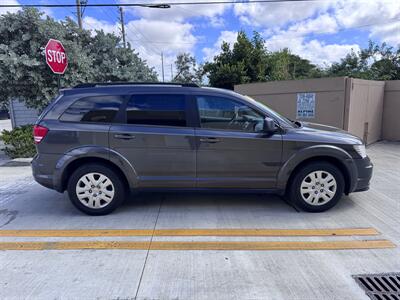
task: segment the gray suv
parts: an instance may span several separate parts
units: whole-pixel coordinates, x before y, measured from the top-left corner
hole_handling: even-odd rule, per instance
[[[32,161],[33,174],[36,181],[46,187],[62,192],[67,191],[72,202],[79,210],[91,215],[101,215],[109,213],[118,207],[130,192],[148,190],[209,190],[267,192],[284,196],[295,206],[308,212],[321,212],[333,207],[345,193],[368,190],[373,167],[360,139],[334,127],[289,120],[262,104],[247,97],[228,90],[200,87],[195,85],[165,84],[116,83],[110,84],[85,84],[61,91],[59,96],[45,109],[34,127],[34,138],[38,153]]]

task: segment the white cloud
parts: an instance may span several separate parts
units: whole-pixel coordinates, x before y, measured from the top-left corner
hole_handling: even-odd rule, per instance
[[[295,3],[291,2],[281,3],[236,4],[234,10],[239,19],[246,24],[257,26],[264,28],[264,34],[269,36],[279,31],[289,31],[296,32],[296,36],[300,36],[312,33],[332,33],[352,28],[369,32],[369,36],[376,40],[386,42],[395,46],[400,42],[400,0],[378,0],[370,1],[348,0],[328,0],[324,1]]]
[[[282,26],[286,24],[306,19],[315,15],[315,14],[327,11],[331,4],[331,1],[327,0],[326,1],[306,2],[301,2],[297,3],[291,2],[278,3],[280,2],[268,3],[255,3],[251,4],[245,3],[239,4],[235,4],[234,9],[235,15],[239,17],[241,21],[248,25],[261,26]]]
[[[379,0],[363,2],[361,6],[359,1],[353,0],[339,1],[335,8],[335,16],[339,24],[344,28],[358,28],[361,30],[369,31],[370,37],[376,39],[386,42],[392,45],[396,45],[400,43],[400,0]]]
[[[238,32],[234,31],[222,31],[216,42],[214,43],[213,47],[206,47],[202,49],[204,56],[203,60],[206,61],[211,61],[214,57],[216,55],[220,52],[222,43],[223,41],[227,42],[230,46],[232,46],[236,40]]]
[[[193,54],[193,49],[198,39],[192,33],[193,25],[187,23],[183,23],[171,21],[157,20],[150,20],[141,18],[131,21],[125,24],[126,39],[131,45],[142,59],[146,60],[149,65],[155,68],[159,75],[159,79],[161,79],[161,52],[163,52],[164,58],[165,75],[166,80],[171,78],[171,64],[173,65],[177,55],[181,53],[188,52]],[[99,30],[101,29],[105,32],[120,35],[119,24],[115,24],[88,16],[83,19],[83,25],[85,29],[92,30],[95,35],[95,29]],[[173,73],[175,71],[173,66]]]
[[[171,8],[165,9],[155,8],[133,7],[126,7],[125,10],[132,13],[136,16],[147,19],[152,20],[162,20],[169,21],[182,22],[190,18],[195,18],[204,17],[210,20],[209,24],[212,26],[221,26],[221,17],[225,11],[231,7],[231,5],[218,4],[210,5],[205,4],[203,5],[172,5]],[[141,3],[151,4],[149,3],[160,3],[160,0],[150,0]],[[167,3],[172,3],[187,2],[186,0],[171,0]],[[131,1],[127,0],[120,0],[121,3],[131,3]],[[210,2],[214,0],[203,0],[200,2]]]
[[[187,52],[192,53],[195,45],[197,41],[197,37],[192,34],[193,27],[194,26],[188,23],[170,22],[162,20],[153,20],[141,19],[131,21],[125,25],[126,31],[127,39],[131,44],[134,49],[138,52],[140,57],[146,60],[150,66],[154,67],[161,77],[161,52],[163,52],[164,58],[164,63],[166,78],[170,79],[170,66],[173,65],[176,57],[180,53]]]
[[[277,51],[286,48],[290,49],[291,53],[296,54],[310,61],[315,64],[322,66],[329,65],[340,60],[353,50],[356,52],[360,50],[359,44],[326,44],[314,39],[310,41],[306,41],[304,37],[286,38],[285,34],[277,35],[272,37],[266,41],[266,46],[269,51]]]
[[[371,30],[370,37],[374,39],[377,38],[391,45],[400,45],[400,19],[399,21],[390,23],[388,24],[383,24],[379,26],[373,27]]]
[[[97,19],[89,16],[87,16],[82,19],[83,27],[84,28],[92,31],[92,34],[95,34],[95,30],[102,30],[106,33],[113,33],[117,35],[120,35],[119,31],[118,26],[117,24],[113,24],[106,21]]]
[[[18,8],[10,8],[0,7],[0,15],[4,14],[8,12],[13,13],[17,12],[20,9]],[[2,5],[19,5],[20,3],[16,0],[2,0]]]
[[[287,33],[291,33],[294,35],[299,36],[305,35],[311,33],[335,33],[338,29],[338,25],[336,20],[331,16],[327,14],[324,14],[314,19],[310,19],[296,23],[288,28]]]

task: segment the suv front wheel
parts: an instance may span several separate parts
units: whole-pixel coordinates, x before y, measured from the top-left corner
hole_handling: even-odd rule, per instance
[[[298,171],[294,176],[287,194],[290,202],[297,207],[308,212],[320,212],[325,211],[336,205],[344,193],[344,188],[345,184],[343,175],[339,169],[334,165],[330,163],[321,161],[308,164]]]
[[[104,215],[112,212],[123,202],[125,195],[125,189],[119,176],[109,167],[99,164],[85,164],[77,169],[72,175],[69,180],[67,189],[68,191],[69,197],[74,206],[84,213],[91,215]]]

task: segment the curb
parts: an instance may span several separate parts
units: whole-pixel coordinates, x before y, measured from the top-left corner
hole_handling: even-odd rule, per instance
[[[8,159],[6,155],[4,159],[2,158],[4,157],[0,156],[0,167],[15,167],[30,166],[33,158],[24,158]]]

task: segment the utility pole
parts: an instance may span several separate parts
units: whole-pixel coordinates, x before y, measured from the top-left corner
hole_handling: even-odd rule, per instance
[[[78,25],[81,30],[83,29],[82,22],[81,8],[81,4],[80,0],[76,0],[77,16],[78,21]]]
[[[124,48],[126,48],[126,41],[125,32],[124,19],[124,15],[123,8],[121,7],[119,7],[120,15],[121,31],[122,37]]]
[[[165,82],[164,73],[164,65],[163,52],[161,52],[161,56],[162,68],[162,82]]]
[[[173,74],[173,65],[172,64],[170,65],[171,69],[171,83],[174,79]]]

